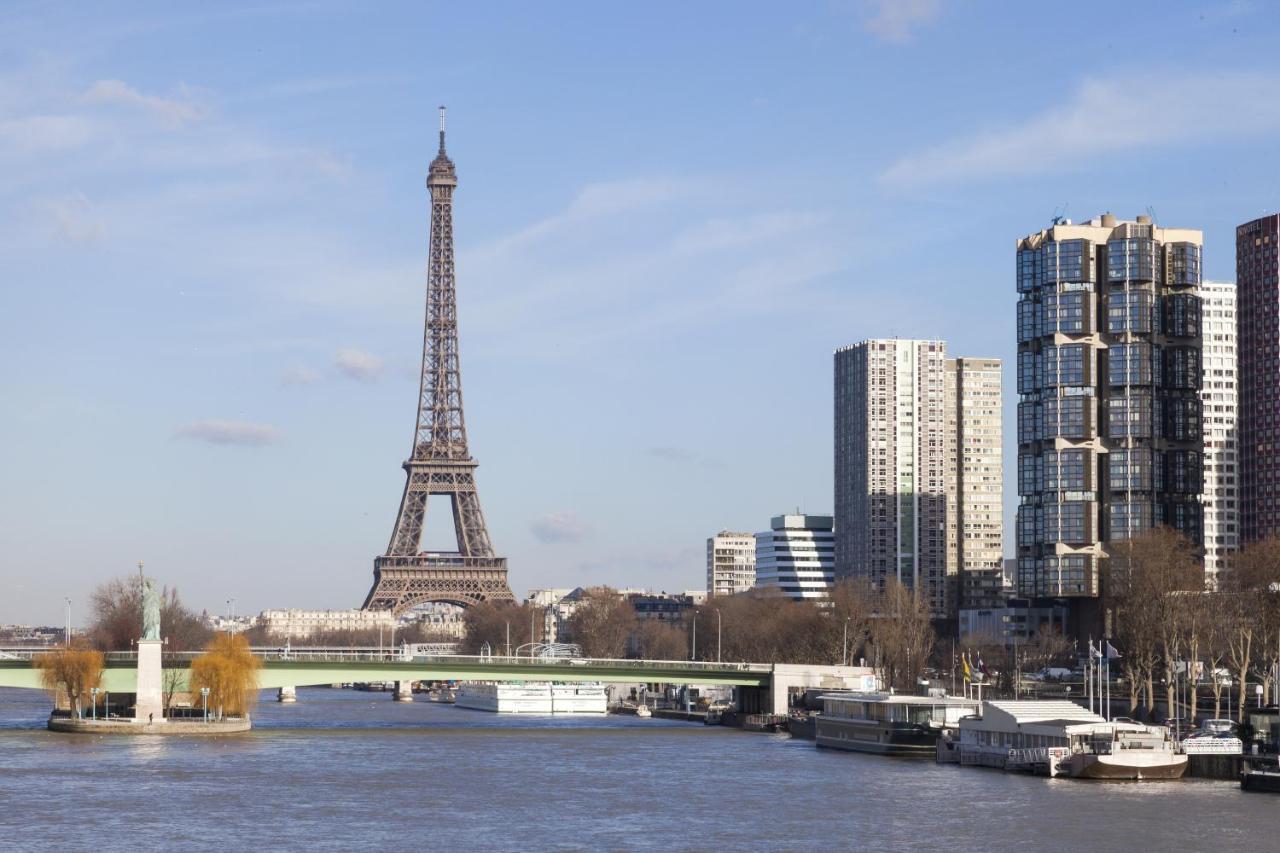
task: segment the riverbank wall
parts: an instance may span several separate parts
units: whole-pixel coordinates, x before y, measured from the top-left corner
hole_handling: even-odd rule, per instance
[[[55,716],[48,720],[48,729],[53,732],[76,734],[91,734],[131,736],[146,735],[177,736],[214,736],[243,733],[251,730],[252,724],[249,718],[212,721],[164,720],[151,723],[117,719],[107,720],[81,719]]]

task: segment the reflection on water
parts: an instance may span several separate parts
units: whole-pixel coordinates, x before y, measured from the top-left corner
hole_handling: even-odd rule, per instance
[[[298,705],[278,705],[264,692],[253,733],[216,739],[55,735],[42,730],[48,700],[33,691],[0,690],[0,848],[35,849],[74,845],[110,849],[205,847],[349,850],[377,845],[470,847],[491,849],[592,848],[816,848],[995,850],[1265,849],[1277,801],[1266,795],[1242,794],[1234,783],[1108,784],[1033,778],[990,771],[816,750],[811,743],[697,725],[631,718],[539,718],[502,716],[421,702],[396,704],[389,694],[300,689]]]

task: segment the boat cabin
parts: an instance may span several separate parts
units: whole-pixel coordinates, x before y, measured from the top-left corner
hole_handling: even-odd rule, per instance
[[[917,696],[902,694],[874,693],[832,693],[821,696],[824,717],[884,723],[938,727],[955,727],[962,717],[975,713],[979,709],[976,701],[950,696]]]

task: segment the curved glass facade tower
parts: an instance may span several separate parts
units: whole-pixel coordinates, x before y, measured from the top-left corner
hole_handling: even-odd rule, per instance
[[[1062,222],[1017,241],[1018,415],[1018,482],[1020,501],[1017,524],[1018,589],[1023,596],[1092,598],[1099,594],[1099,574],[1110,543],[1125,540],[1160,524],[1179,529],[1198,545],[1202,542],[1202,464],[1200,264],[1202,241],[1201,231],[1157,227],[1145,216],[1123,222],[1108,214],[1079,225]]]

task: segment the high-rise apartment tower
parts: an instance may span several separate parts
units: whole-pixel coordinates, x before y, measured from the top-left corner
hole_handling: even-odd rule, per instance
[[[1280,215],[1272,214],[1238,226],[1236,235],[1238,391],[1238,427],[1240,542],[1242,546],[1280,532],[1280,261],[1276,255],[1280,244]]]
[[[1110,543],[1127,540],[1159,524],[1174,527],[1199,545],[1202,539],[1201,308],[1200,300],[1202,232],[1156,226],[1148,215],[1125,222],[1106,214],[1078,225],[1065,220],[1016,241],[1017,283],[1019,506],[1017,525],[1018,587],[1022,596],[1095,598],[1100,592],[1100,569]]]
[[[1202,496],[1204,541],[1204,566],[1206,583],[1212,586],[1239,544],[1239,522],[1237,440],[1237,412],[1236,287],[1234,283],[1204,281],[1201,288],[1203,345],[1201,398],[1204,430],[1204,475]]]
[[[963,357],[947,360],[947,405],[951,420],[948,426],[948,576],[958,575],[960,609],[1004,607],[1002,385],[1002,363],[1000,359]]]
[[[836,577],[868,577],[880,586],[890,577],[922,593],[936,618],[951,618],[960,604],[960,575],[967,568],[999,574],[1002,556],[1001,497],[1000,361],[993,359],[948,359],[943,341],[872,339],[835,352],[835,467]]]

